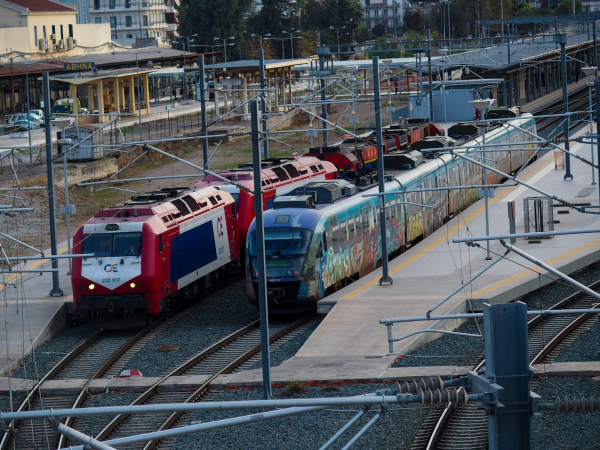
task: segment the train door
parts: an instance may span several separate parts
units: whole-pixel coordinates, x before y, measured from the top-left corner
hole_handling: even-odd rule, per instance
[[[430,208],[423,208],[423,238],[427,237],[428,235],[432,233],[433,223],[433,210]],[[431,206],[433,198],[433,191],[426,191],[421,193],[421,204]],[[422,181],[422,189],[428,189],[432,187],[431,183],[431,179],[429,177],[425,177]]]
[[[356,235],[356,247],[357,257],[356,272],[360,274],[364,263],[364,251],[363,230],[363,226],[361,216],[357,214],[354,218],[355,229]]]
[[[159,256],[162,260],[162,264],[163,282],[161,288],[161,293],[166,296],[169,292],[171,283],[170,276],[170,245],[169,245],[171,237],[166,234],[168,233],[164,233],[159,236]]]
[[[351,276],[360,271],[359,258],[358,260],[359,255],[357,247],[358,242],[357,237],[357,227],[355,221],[354,216],[352,216],[347,220],[348,226],[348,240],[349,254],[350,272],[350,276]]]
[[[371,233],[372,227],[371,227],[369,215],[369,207],[366,207],[361,210],[361,221],[363,233],[363,262],[362,267],[361,276],[369,272],[369,266],[372,261],[372,256]]]

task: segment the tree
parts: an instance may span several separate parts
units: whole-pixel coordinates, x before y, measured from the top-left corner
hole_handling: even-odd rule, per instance
[[[375,36],[381,37],[385,35],[386,31],[386,26],[384,23],[380,22],[373,27],[372,31]]]
[[[259,60],[260,38],[256,36],[252,36],[244,42],[243,49],[245,58],[255,60]],[[265,59],[274,59],[276,52],[274,41],[267,40],[263,40],[263,54]]]
[[[410,12],[405,15],[405,22],[406,30],[413,30],[418,33],[422,28],[424,21],[423,17],[420,11],[416,10]]]
[[[554,11],[555,14],[560,15],[568,15],[572,14],[571,7],[571,0],[563,0],[556,8]],[[582,2],[579,0],[575,0],[575,9],[577,14],[581,14],[583,10]]]
[[[300,58],[304,58],[316,54],[316,48],[317,40],[316,33],[312,31],[308,30],[303,30],[301,33],[302,39],[296,39],[294,43],[295,57]]]
[[[355,38],[359,43],[363,43],[370,39],[370,35],[369,30],[365,25],[360,25],[356,28],[355,33]]]
[[[224,38],[234,36],[236,42],[239,46],[243,41],[242,31],[245,25],[245,14],[252,4],[252,0],[181,0],[177,7],[179,14],[179,21],[178,34],[185,36],[198,35],[195,39],[196,43],[211,45],[217,44],[213,37]],[[228,47],[228,53],[233,53],[233,47]],[[201,50],[208,50],[207,47]]]

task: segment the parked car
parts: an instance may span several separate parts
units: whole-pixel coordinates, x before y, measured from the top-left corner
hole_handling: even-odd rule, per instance
[[[44,122],[38,116],[30,112],[29,117],[29,121],[38,125],[38,126],[42,124]],[[27,122],[27,114],[25,113],[18,113],[17,115],[16,113],[17,122],[22,121]],[[13,115],[10,115],[7,120],[7,124],[9,125],[13,125]]]
[[[30,109],[29,112],[36,115],[42,120],[44,120],[44,111],[41,109]]]

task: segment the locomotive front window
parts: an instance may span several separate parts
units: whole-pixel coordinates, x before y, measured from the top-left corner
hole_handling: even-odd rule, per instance
[[[265,231],[265,253],[267,257],[292,256],[304,255],[308,254],[309,245],[312,233],[310,231],[296,228],[267,228]],[[256,255],[256,235],[254,231],[250,237],[250,255]]]
[[[111,255],[112,247],[112,234],[107,234],[102,233],[100,234],[90,234],[84,235],[83,240],[83,253],[94,254],[98,257],[103,257]]]
[[[93,253],[97,257],[120,256],[137,256],[141,255],[142,236],[142,232],[131,232],[129,233],[108,233],[90,234],[84,235],[83,242],[83,253]]]
[[[141,253],[142,237],[142,233],[137,232],[129,233],[113,233],[113,256],[139,256]]]

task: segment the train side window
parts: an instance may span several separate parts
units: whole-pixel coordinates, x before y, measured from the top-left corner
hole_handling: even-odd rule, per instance
[[[323,248],[321,243],[320,243],[318,248],[316,258],[320,259],[321,258],[323,257]]]
[[[158,236],[158,253],[162,253],[163,249],[163,236],[164,235],[160,234]]]
[[[318,173],[319,171],[315,165],[311,165],[313,166],[310,166],[311,171],[314,173]]]
[[[394,219],[396,216],[396,200],[394,199],[393,198],[390,202],[390,214],[392,219]]]
[[[387,201],[385,204],[385,219],[386,221],[390,219],[390,205]]]
[[[329,247],[328,246],[326,232],[325,230],[323,233],[322,239],[323,241],[323,247],[325,251],[326,252],[327,252]]]
[[[350,249],[354,247],[356,242],[356,236],[354,222],[354,218],[349,218],[348,221],[349,242]]]
[[[339,228],[338,226],[334,226],[332,229],[332,238],[334,242],[339,242]]]

